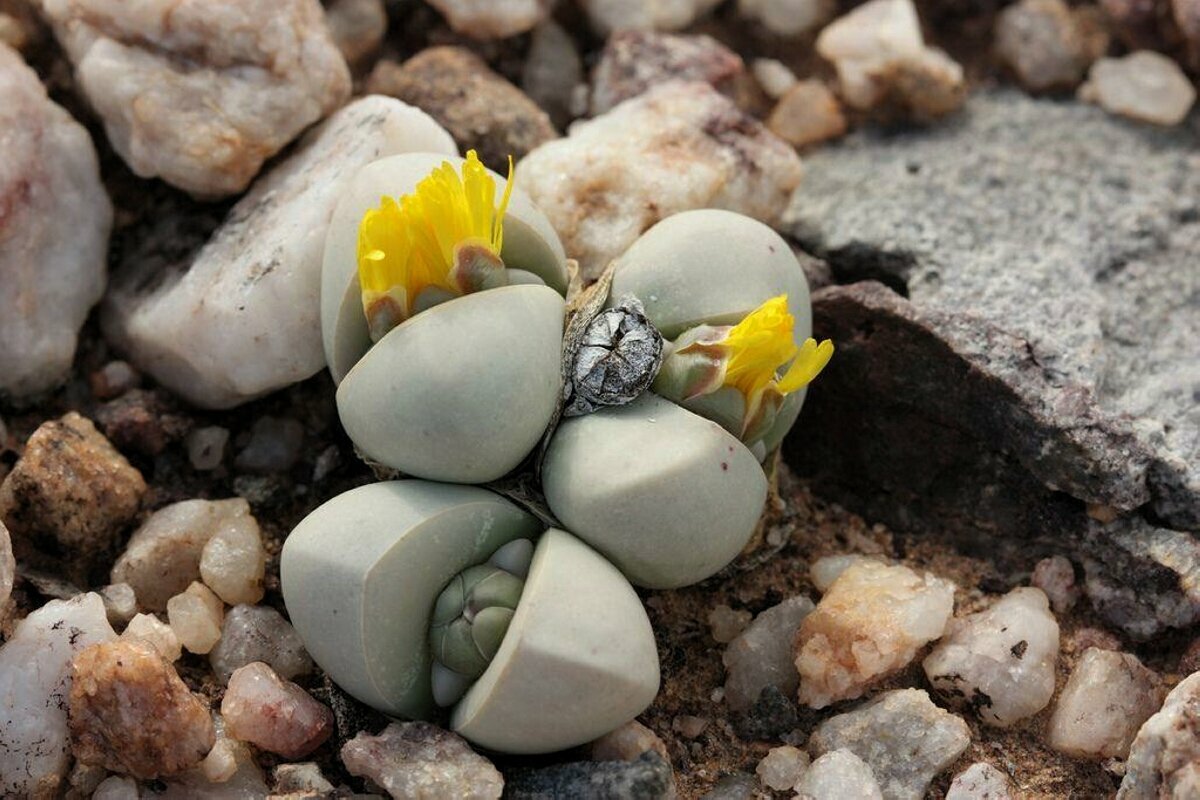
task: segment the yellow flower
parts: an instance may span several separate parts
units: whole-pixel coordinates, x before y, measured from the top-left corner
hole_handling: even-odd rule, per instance
[[[681,337],[672,356],[678,362],[665,364],[658,387],[667,394],[686,404],[730,386],[742,396],[739,435],[748,441],[763,433],[773,419],[784,396],[799,390],[815,379],[832,357],[835,347],[829,339],[819,343],[810,337],[798,348],[794,340],[794,318],[787,309],[787,295],[780,295],[765,302],[733,327],[703,327]],[[718,413],[720,406],[703,404],[706,410]]]
[[[357,258],[364,310],[374,340],[421,309],[445,299],[485,288],[503,266],[499,256],[503,242],[503,220],[513,187],[513,170],[511,156],[506,186],[498,207],[495,203],[495,180],[471,149],[462,168],[461,178],[448,161],[443,163],[417,184],[415,191],[398,199],[383,197],[379,206],[367,211],[359,224]]]

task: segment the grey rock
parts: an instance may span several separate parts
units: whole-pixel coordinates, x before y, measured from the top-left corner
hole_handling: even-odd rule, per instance
[[[766,687],[774,687],[789,697],[795,694],[799,683],[799,677],[794,664],[794,639],[797,630],[804,619],[815,607],[810,599],[801,595],[791,598],[759,614],[747,628],[729,644],[723,656],[723,662],[727,671],[725,690],[726,700],[733,711],[746,710],[756,702]]]
[[[235,465],[238,469],[254,473],[286,472],[295,464],[299,457],[304,435],[303,426],[295,419],[266,416],[260,418],[254,423],[251,433],[251,438],[235,459]]]
[[[209,656],[214,671],[222,684],[227,683],[234,670],[260,660],[286,680],[312,671],[313,663],[296,631],[276,610],[263,606],[238,605],[229,610],[224,619],[221,637]]]
[[[744,773],[735,773],[721,778],[711,789],[702,796],[700,800],[753,800],[758,792],[757,782],[754,777]]]
[[[561,129],[574,119],[573,98],[578,89],[585,89],[582,58],[573,37],[551,19],[547,19],[532,31],[530,46],[521,76],[521,89],[547,113],[555,125]]]
[[[734,713],[731,720],[736,734],[739,738],[749,741],[776,739],[797,727],[801,722],[798,704],[793,700],[794,690],[786,694],[777,686],[767,686],[761,690],[753,704],[743,711]]]
[[[835,750],[846,749],[858,756],[870,767],[885,797],[901,800],[922,798],[932,779],[953,763],[970,744],[970,731],[962,719],[935,706],[923,690],[907,689],[887,692],[853,711],[833,717],[820,725],[811,738],[808,746],[811,754],[818,757]]]
[[[1012,800],[1013,796],[1012,784],[1007,775],[994,766],[986,762],[977,762],[955,776],[946,795],[946,800]]]
[[[588,798],[592,800],[657,800],[668,797],[668,793],[673,786],[673,774],[670,765],[656,752],[651,749],[632,761],[590,762],[575,762],[510,774],[505,785],[505,797],[511,800],[540,800],[544,798]]]
[[[350,774],[368,778],[396,798],[453,797],[465,800],[499,800],[505,785],[503,777],[490,761],[473,751],[463,738],[426,722],[397,722],[389,725],[376,736],[361,733],[341,748],[341,757]]]
[[[967,549],[983,543],[1002,558],[1032,556],[1029,540],[1078,542],[1088,525],[1079,501],[1127,513],[1144,507],[1170,529],[1200,530],[1200,362],[1194,357],[1200,317],[1193,312],[1200,287],[1200,207],[1193,199],[1200,188],[1200,159],[1188,134],[1135,128],[1080,104],[1041,101],[1003,91],[976,93],[962,116],[928,131],[865,131],[812,155],[784,222],[803,245],[826,260],[840,282],[879,280],[907,296],[907,300],[876,285],[834,287],[814,296],[816,332],[838,342],[838,356],[807,403],[807,412],[822,425],[805,427],[804,447],[790,447],[790,461],[827,494],[903,530],[947,528]]]
[[[1118,800],[1155,800],[1161,798],[1179,800],[1200,795],[1200,673],[1193,673],[1177,685],[1168,695],[1160,711],[1148,719],[1138,732],[1130,751],[1125,775],[1117,795]]]
[[[1085,591],[1093,606],[1105,620],[1136,640],[1148,640],[1169,628],[1184,628],[1200,621],[1200,543],[1193,534],[1156,527],[1136,517],[1130,517],[1105,525],[1091,521],[1083,549],[1086,578]]]
[[[621,30],[609,38],[592,73],[591,115],[603,114],[621,102],[641,94],[653,86],[669,80],[705,81],[726,94],[733,94],[735,81],[745,72],[745,66],[741,57],[708,35],[678,35],[645,30]]]

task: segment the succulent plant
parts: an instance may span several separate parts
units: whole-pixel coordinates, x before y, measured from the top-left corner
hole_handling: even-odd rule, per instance
[[[327,236],[322,278],[322,331],[330,370],[338,384],[338,412],[351,439],[366,457],[409,475],[450,482],[481,483],[497,479],[517,466],[536,445],[554,413],[560,389],[562,323],[567,276],[562,245],[543,215],[511,183],[484,169],[472,151],[465,160],[434,154],[405,154],[375,161],[358,172],[335,210]]]
[[[610,558],[635,584],[655,588],[678,587],[707,578],[732,560],[751,538],[766,499],[767,481],[759,462],[780,442],[800,411],[805,389],[832,354],[832,343],[810,340],[811,314],[807,281],[788,244],[767,225],[727,211],[707,210],[680,213],[653,226],[618,259],[613,269],[610,307],[635,297],[650,322],[671,341],[650,393],[630,404],[563,421],[552,437],[542,466],[543,488],[551,511],[569,529]]]
[[[658,693],[659,671],[653,633],[637,595],[616,567],[570,533],[545,526],[507,500],[482,488],[406,479],[363,486],[333,498],[309,514],[288,537],[281,556],[282,590],[292,621],[317,663],[341,686],[363,702],[396,716],[427,719],[439,715],[439,704],[447,707],[450,727],[480,746],[509,753],[551,752],[588,742],[638,715]]]

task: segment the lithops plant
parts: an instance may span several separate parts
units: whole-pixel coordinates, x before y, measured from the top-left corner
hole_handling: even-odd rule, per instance
[[[810,340],[811,314],[807,284],[796,258],[781,237],[764,224],[732,212],[705,210],[674,215],[649,230],[615,263],[609,304],[637,299],[646,316],[670,342],[651,393],[628,405],[566,420],[558,427],[548,447],[542,469],[544,491],[549,507],[564,525],[616,563],[635,584],[653,588],[675,588],[705,579],[730,562],[748,543],[763,509],[769,483],[759,462],[778,445],[799,414],[804,388],[832,356],[832,343]]]
[[[562,324],[567,273],[562,245],[544,216],[512,184],[511,166],[507,180],[485,169],[472,150],[464,160],[435,154],[407,154],[381,159],[359,170],[336,208],[327,235],[322,278],[322,330],[329,367],[338,386],[337,405],[346,432],[366,457],[409,475],[448,482],[481,483],[497,479],[517,466],[534,448],[553,415],[560,388]]]
[[[547,753],[591,741],[640,714],[658,692],[659,670],[654,639],[647,616],[630,584],[612,564],[570,533],[545,526],[507,500],[482,488],[404,480],[365,485],[327,501],[302,521],[287,539],[281,557],[282,592],[293,623],[314,658],[335,682],[363,702],[394,716],[416,719],[448,714],[451,728],[482,747],[509,753]]]

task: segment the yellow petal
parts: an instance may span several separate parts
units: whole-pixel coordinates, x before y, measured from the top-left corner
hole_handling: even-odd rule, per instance
[[[817,377],[831,359],[835,349],[831,340],[826,339],[818,344],[815,339],[809,338],[804,343],[788,371],[777,383],[779,391],[785,395],[804,387]]]

